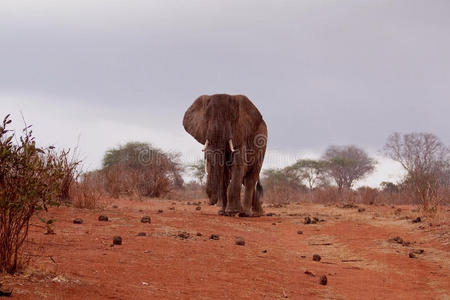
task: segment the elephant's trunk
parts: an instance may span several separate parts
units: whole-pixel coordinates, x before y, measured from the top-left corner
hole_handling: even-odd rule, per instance
[[[210,124],[207,134],[207,143],[205,143],[205,153],[208,172],[207,179],[207,193],[210,199],[210,203],[213,204],[217,203],[222,206],[226,204],[226,197],[229,180],[229,172],[227,164],[227,161],[230,157],[230,150],[234,150],[231,140],[232,140],[231,126],[230,122],[215,122]]]

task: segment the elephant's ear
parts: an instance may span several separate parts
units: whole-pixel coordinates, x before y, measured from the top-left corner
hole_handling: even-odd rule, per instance
[[[185,113],[183,121],[183,125],[186,131],[193,136],[196,140],[202,144],[205,144],[206,140],[207,129],[206,108],[210,100],[210,97],[206,95],[201,95],[203,96],[198,97]]]
[[[263,120],[262,116],[259,111],[255,106],[246,96],[242,95],[236,95],[232,97],[238,102],[239,109],[239,113],[238,126],[246,131],[246,137],[251,133],[256,131],[258,127]]]

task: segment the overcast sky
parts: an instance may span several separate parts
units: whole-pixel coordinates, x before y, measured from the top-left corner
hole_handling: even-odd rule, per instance
[[[269,133],[269,151],[266,167],[283,166],[300,157],[318,157],[331,144],[343,145],[354,144],[363,147],[380,161],[377,173],[365,182],[374,185],[385,179],[395,181],[398,175],[398,166],[380,157],[378,152],[383,146],[388,135],[395,131],[403,132],[422,131],[436,133],[446,145],[450,144],[450,0],[361,1],[339,1],[304,0],[300,1],[167,1],[111,1],[79,0],[75,1],[3,0],[0,5],[0,114],[12,113],[17,126],[22,128],[21,111],[43,144],[53,144],[60,147],[72,147],[78,144],[87,169],[99,168],[104,151],[121,143],[134,140],[150,142],[160,148],[182,152],[184,162],[201,157],[201,146],[183,130],[182,121],[183,113],[198,95],[217,93],[245,94],[256,104],[267,122]]]

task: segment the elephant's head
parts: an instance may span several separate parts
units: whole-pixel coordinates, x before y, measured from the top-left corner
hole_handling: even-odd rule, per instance
[[[223,204],[226,200],[226,189],[231,176],[229,167],[233,162],[233,152],[242,148],[249,133],[254,132],[255,128],[263,118],[246,96],[233,96],[225,94],[218,94],[210,96],[206,95],[198,97],[186,112],[183,121],[184,128],[199,142],[204,145],[204,149],[206,161],[206,168],[208,173],[206,189],[211,203],[214,204],[218,201]]]

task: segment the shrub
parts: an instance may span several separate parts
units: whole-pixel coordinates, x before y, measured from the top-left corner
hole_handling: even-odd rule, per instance
[[[179,161],[179,155],[164,152],[145,143],[141,143],[133,142],[107,151],[103,160],[103,170],[105,178],[105,189],[112,197],[117,197],[121,194],[131,195],[139,197],[143,196],[150,197],[159,197],[165,195],[175,187],[182,187],[183,181],[181,174],[183,169]]]
[[[108,203],[107,202],[104,196],[104,179],[103,174],[99,171],[93,171],[81,175],[79,180],[72,184],[70,191],[70,197],[72,205],[77,208],[85,208],[89,209],[102,208],[106,207]]]
[[[30,219],[37,210],[47,209],[47,205],[56,205],[60,195],[61,182],[66,174],[63,163],[67,152],[58,155],[53,149],[53,147],[41,148],[37,146],[29,125],[24,129],[23,134],[17,142],[13,142],[15,134],[5,128],[12,122],[7,114],[0,129],[0,242],[0,271],[12,273],[17,270],[21,248],[27,236]]]

